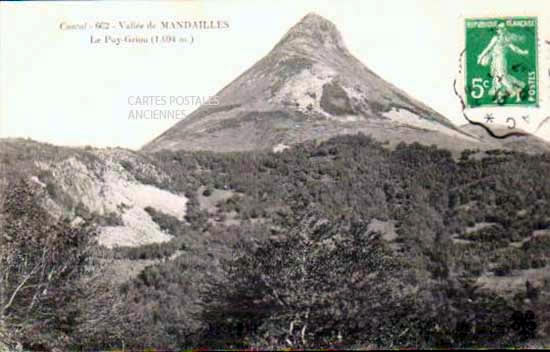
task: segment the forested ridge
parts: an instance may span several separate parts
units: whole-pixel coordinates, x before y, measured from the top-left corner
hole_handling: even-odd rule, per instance
[[[170,176],[162,181],[142,177],[141,181],[184,194],[190,199],[183,221],[149,207],[146,212],[166,231],[175,236],[170,242],[139,247],[98,248],[96,255],[104,260],[156,260],[134,278],[111,289],[122,304],[118,312],[116,337],[105,324],[87,339],[67,333],[67,346],[101,348],[261,347],[265,348],[358,347],[515,347],[535,338],[548,338],[548,279],[531,282],[526,278],[519,289],[507,290],[487,283],[519,277],[528,272],[547,272],[550,249],[550,154],[530,155],[508,151],[464,151],[458,160],[446,150],[414,144],[401,144],[392,150],[364,135],[340,136],[321,143],[304,143],[279,153],[267,152],[220,153],[163,151],[148,156],[152,163]]]

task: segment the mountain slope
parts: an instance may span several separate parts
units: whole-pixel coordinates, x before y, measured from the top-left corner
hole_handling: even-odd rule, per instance
[[[528,153],[546,153],[550,152],[550,143],[532,134],[527,134],[523,136],[512,136],[505,138],[499,139],[491,137],[482,127],[471,124],[466,124],[459,127],[464,132],[476,137],[488,148],[497,149],[505,149]],[[489,126],[492,131],[498,135],[505,135],[511,131],[507,126],[499,125]]]
[[[98,242],[106,247],[121,246],[136,246],[169,241],[172,237],[160,228],[153,220],[147,209],[152,208],[180,219],[186,215],[187,197],[157,187],[162,183],[166,183],[168,176],[153,165],[150,159],[132,151],[117,148],[113,149],[71,148],[54,146],[21,139],[0,139],[0,194],[4,193],[12,180],[24,179],[31,191],[41,199],[41,204],[55,219],[68,219],[75,224],[87,221],[95,222],[99,227]]]
[[[217,94],[218,105],[204,105],[151,142],[142,149],[149,152],[165,149],[232,151],[270,149],[278,145],[287,145],[314,139],[323,140],[338,134],[351,134],[361,131],[383,141],[388,140],[392,143],[419,141],[428,144],[438,144],[452,149],[477,141],[456,128],[446,118],[379,77],[350,54],[334,24],[316,14],[309,14],[287,32],[268,54]]]

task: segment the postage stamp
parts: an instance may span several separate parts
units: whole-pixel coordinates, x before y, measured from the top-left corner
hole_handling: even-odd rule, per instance
[[[537,17],[503,17],[501,18],[478,18],[465,20],[465,49],[466,61],[465,84],[466,101],[469,108],[496,106],[506,106],[537,107],[539,103],[537,36]]]

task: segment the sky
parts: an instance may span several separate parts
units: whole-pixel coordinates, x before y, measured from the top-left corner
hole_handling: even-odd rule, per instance
[[[188,99],[184,105],[176,102],[187,97],[211,97],[270,51],[289,28],[310,12],[315,12],[333,22],[341,33],[350,52],[380,76],[441,113],[458,126],[467,123],[462,116],[460,104],[451,86],[458,74],[459,54],[463,48],[464,18],[506,16],[539,16],[539,39],[550,38],[550,1],[474,0],[450,1],[428,0],[342,0],[337,2],[325,0],[212,0],[192,1],[101,1],[19,2],[0,2],[0,137],[26,137],[59,145],[139,148],[198,107],[197,99]],[[129,22],[194,21],[200,20],[217,21],[228,24],[217,29],[199,30],[139,30],[66,29],[72,25],[124,21]],[[171,35],[187,42],[160,44],[91,43],[92,37],[104,40],[105,35],[145,37]],[[178,118],[160,119],[131,119],[132,113],[148,109],[182,110]],[[539,72],[549,72],[550,56],[544,42],[540,46]],[[548,96],[542,96],[537,118],[550,114]],[[538,130],[538,135],[550,141],[550,123],[547,129]],[[529,125],[519,126],[534,133],[536,122],[531,121]],[[550,78],[541,76],[541,82],[548,88]],[[138,98],[150,96],[161,97],[154,101]]]

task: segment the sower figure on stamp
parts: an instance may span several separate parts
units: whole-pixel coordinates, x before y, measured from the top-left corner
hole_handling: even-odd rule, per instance
[[[502,102],[505,96],[516,96],[519,101],[521,90],[525,87],[526,83],[520,80],[508,73],[507,60],[507,55],[509,50],[520,55],[527,55],[529,51],[518,48],[513,42],[522,40],[521,36],[508,33],[504,23],[500,23],[497,27],[497,34],[493,37],[488,45],[478,57],[477,63],[484,66],[490,65],[492,78],[492,86],[488,93],[496,97],[497,102]]]

